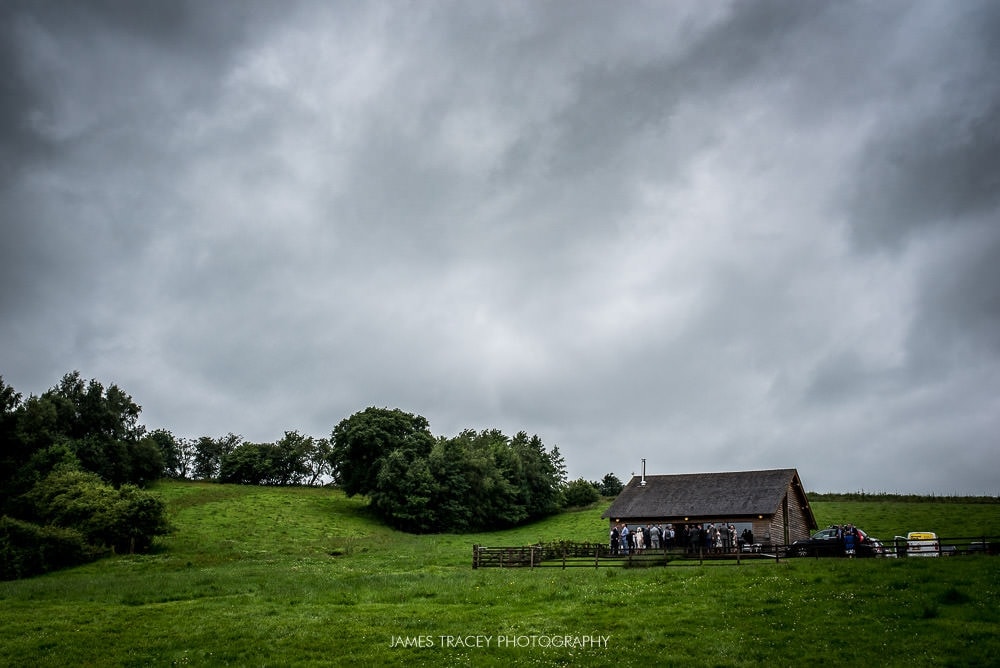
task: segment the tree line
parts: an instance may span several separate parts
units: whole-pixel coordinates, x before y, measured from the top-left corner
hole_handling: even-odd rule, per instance
[[[479,531],[515,526],[573,506],[585,506],[622,488],[612,473],[599,482],[566,479],[566,466],[558,447],[548,449],[539,438],[520,431],[511,437],[498,430],[466,430],[453,437],[433,436],[426,418],[397,409],[370,407],[342,420],[325,439],[290,431],[272,443],[249,442],[232,432],[220,437],[181,438],[164,429],[149,431],[139,421],[141,409],[120,387],[85,379],[73,371],[47,392],[25,398],[0,380],[0,578],[19,577],[91,559],[113,551],[146,551],[157,537],[171,531],[162,503],[143,488],[160,478],[257,485],[339,485],[349,496],[364,495],[377,516],[396,528],[415,533]]]
[[[141,488],[163,475],[163,456],[155,440],[145,436],[145,428],[139,423],[140,407],[115,384],[106,388],[94,379],[86,383],[77,372],[67,374],[58,385],[40,395],[25,399],[0,378],[0,579],[20,578],[88,561],[112,552],[143,552],[150,548],[154,538],[171,531],[162,501]]]

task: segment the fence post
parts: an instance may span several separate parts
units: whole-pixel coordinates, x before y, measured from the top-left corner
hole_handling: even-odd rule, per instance
[[[565,570],[566,566],[566,548],[565,543],[562,547],[562,569]]]
[[[477,569],[479,565],[478,545],[474,543],[473,548],[473,561],[472,565],[473,569]]]
[[[594,557],[595,555],[595,568],[596,570],[599,566],[599,558],[600,544],[595,544]]]

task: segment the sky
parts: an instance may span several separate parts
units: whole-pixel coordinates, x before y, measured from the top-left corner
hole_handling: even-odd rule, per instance
[[[1000,5],[994,1],[767,2],[515,0],[448,2],[6,0],[0,14],[0,376],[26,397],[52,388],[68,371],[124,389],[142,408],[141,423],[187,438],[238,433],[251,442],[273,442],[289,430],[324,438],[343,419],[371,405],[425,416],[434,436],[453,436],[468,428],[532,433],[564,455],[570,479],[639,473],[658,474],[796,468],[807,491],[1000,495]]]

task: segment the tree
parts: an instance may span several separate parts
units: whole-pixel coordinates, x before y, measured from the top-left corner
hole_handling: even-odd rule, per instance
[[[569,483],[564,490],[563,494],[566,507],[583,507],[594,503],[600,499],[600,494],[597,488],[594,484],[582,478],[580,478]]]
[[[168,433],[145,434],[145,428],[137,421],[142,408],[117,386],[105,387],[96,380],[85,382],[77,371],[66,375],[56,387],[22,402],[21,397],[0,379],[0,512],[0,576],[21,577],[95,558],[106,550],[146,551],[155,537],[168,531],[163,502],[138,488],[164,475],[164,447],[171,438]]]
[[[159,450],[163,463],[161,475],[170,478],[183,478],[180,446],[177,438],[169,431],[165,429],[157,429],[146,436],[144,440],[152,444]]]
[[[205,436],[199,438],[195,445],[195,454],[193,464],[193,473],[195,478],[205,480],[213,480],[218,478],[223,458],[234,451],[242,441],[242,437],[229,432],[226,436],[215,439]]]
[[[441,529],[441,523],[436,506],[431,503],[438,487],[430,471],[427,460],[411,449],[398,448],[383,458],[377,478],[377,487],[371,493],[372,506],[396,528],[415,533],[424,533]]]
[[[158,443],[153,438],[145,437],[135,443],[130,443],[126,445],[127,463],[129,471],[128,479],[133,483],[143,487],[165,476],[165,469],[163,453]]]
[[[437,484],[437,490],[431,501],[438,512],[439,531],[457,532],[483,530],[514,525],[525,518],[524,508],[517,501],[517,490],[505,476],[497,462],[511,460],[506,436],[497,430],[481,431],[465,430],[456,437],[439,439],[428,458],[428,464],[432,475]]]
[[[22,395],[16,392],[13,387],[6,384],[1,374],[0,376],[0,416],[6,416],[12,413],[21,402]]]
[[[348,495],[363,494],[368,496],[373,510],[393,525],[411,532],[490,530],[512,526],[556,512],[561,506],[566,467],[556,447],[549,453],[539,438],[520,431],[512,440],[495,428],[481,431],[465,430],[456,437],[434,439],[424,418],[395,409],[368,408],[342,421],[332,432],[330,461],[335,480]]]
[[[8,488],[9,483],[30,456],[30,451],[17,436],[17,416],[18,410],[21,405],[21,394],[16,392],[13,387],[6,384],[0,375],[0,488]]]
[[[189,438],[176,438],[176,445],[177,458],[176,463],[176,468],[173,472],[173,476],[182,479],[187,479],[194,475],[195,463],[197,455],[197,442]]]
[[[284,437],[276,443],[242,443],[221,458],[218,478],[220,482],[229,483],[278,486],[300,483],[308,472],[305,461],[307,451],[311,446],[312,439],[293,431],[286,432]]]
[[[85,383],[77,370],[64,376],[59,385],[43,394],[43,398],[48,398],[55,402],[62,433],[75,440],[90,435],[97,435],[109,441],[136,441],[144,435],[145,428],[137,422],[142,409],[127,394],[115,385],[110,385],[106,390],[101,383],[93,379]]]
[[[429,453],[434,443],[427,420],[421,416],[394,409],[370,407],[341,421],[331,432],[331,451],[329,459],[334,479],[349,497],[357,494],[370,495],[378,489],[378,477],[385,459],[396,450],[408,451],[410,459],[416,456],[423,457]]]
[[[113,384],[106,388],[96,380],[84,381],[77,371],[65,375],[58,385],[39,396],[32,396],[23,402],[7,386],[0,384],[0,400],[4,409],[0,434],[3,439],[4,454],[0,461],[4,485],[13,494],[23,492],[52,470],[37,467],[62,459],[67,448],[82,468],[97,474],[103,479],[115,485],[127,483],[144,484],[162,475],[162,464],[148,446],[141,444],[146,429],[138,421],[141,409],[128,394]],[[52,456],[44,453],[55,448]]]
[[[218,443],[212,437],[206,436],[201,436],[195,443],[195,453],[193,463],[193,476],[195,479],[210,480],[217,478],[219,467],[221,464],[222,454],[219,449]]]
[[[285,432],[283,437],[275,443],[275,449],[271,461],[274,484],[281,485],[298,484],[302,482],[309,473],[308,458],[314,447],[314,439],[309,436],[303,435],[294,430]]]
[[[332,466],[330,462],[330,457],[332,453],[332,446],[329,438],[323,438],[319,439],[311,439],[311,444],[306,453],[306,459],[305,464],[307,471],[307,485],[315,485],[322,479],[326,477],[332,477]]]
[[[260,444],[245,442],[240,444],[231,452],[221,457],[217,478],[218,482],[222,483],[256,485],[266,484],[270,470],[270,465],[267,454],[264,449],[272,444]]]
[[[601,482],[595,485],[600,491],[603,496],[616,496],[621,493],[621,492],[624,487],[623,483],[612,473],[607,473],[603,478]]]
[[[549,454],[537,434],[529,438],[523,430],[514,436],[510,443],[510,449],[518,461],[514,478],[508,478],[514,486],[519,488],[519,500],[523,504],[526,517],[532,519],[543,517],[557,511],[560,505],[560,489],[565,479],[565,466],[557,447]]]

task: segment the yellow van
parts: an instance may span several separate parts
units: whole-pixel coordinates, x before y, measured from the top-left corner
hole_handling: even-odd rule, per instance
[[[940,556],[940,544],[936,533],[932,532],[922,532],[918,531],[908,533],[906,538],[907,542],[907,556],[915,556],[936,557]]]

